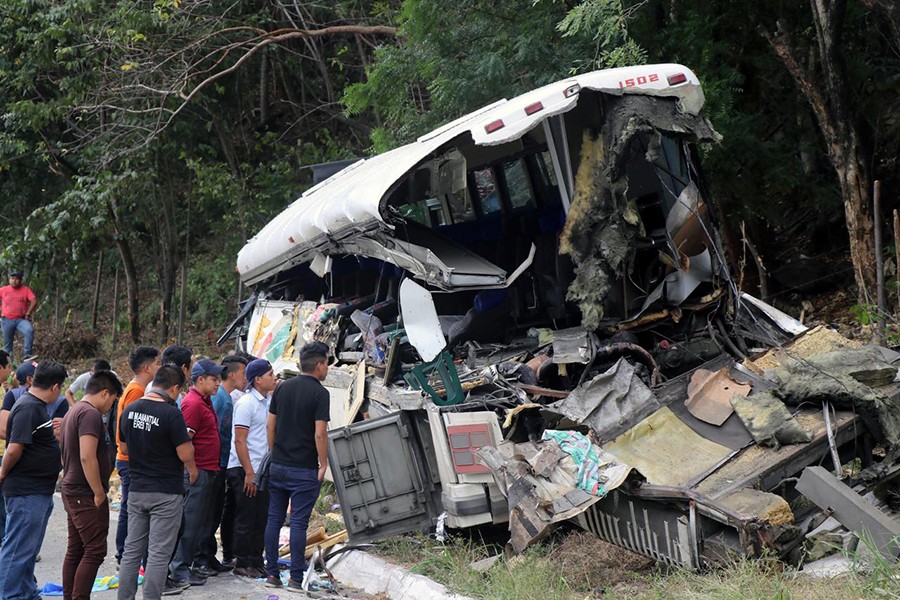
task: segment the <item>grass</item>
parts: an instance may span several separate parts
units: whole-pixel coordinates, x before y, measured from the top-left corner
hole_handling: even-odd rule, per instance
[[[700,573],[678,569],[668,569],[650,560],[603,542],[590,534],[574,532],[544,544],[532,547],[520,556],[502,558],[484,574],[470,568],[471,563],[496,553],[498,549],[457,536],[442,544],[423,535],[402,536],[381,543],[375,553],[446,585],[450,591],[478,599],[552,600],[594,598],[617,600],[649,600],[678,599],[731,600],[735,599],[776,600],[900,599],[900,583],[896,562],[879,557],[864,549],[850,557],[856,564],[867,565],[837,578],[814,578],[797,571],[774,558],[738,559],[724,567]]]

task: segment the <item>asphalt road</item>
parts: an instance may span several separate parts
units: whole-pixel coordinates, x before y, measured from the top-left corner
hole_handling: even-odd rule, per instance
[[[262,582],[237,577],[228,572],[209,579],[204,586],[188,588],[179,596],[170,597],[188,600],[222,600],[226,599],[245,600],[266,600],[272,593],[282,599],[303,598],[304,595],[289,591],[266,588]],[[35,573],[40,587],[49,582],[61,584],[61,570],[67,543],[67,532],[66,515],[60,498],[57,493],[54,497],[54,506],[41,552],[42,560],[37,563]],[[116,575],[115,560],[115,535],[118,511],[111,511],[111,521],[108,539],[108,555],[98,572],[98,577]],[[92,598],[100,600],[112,600],[116,598],[116,590],[92,593]],[[368,598],[363,594],[351,594],[345,597],[360,598]],[[137,597],[141,597],[140,590]]]

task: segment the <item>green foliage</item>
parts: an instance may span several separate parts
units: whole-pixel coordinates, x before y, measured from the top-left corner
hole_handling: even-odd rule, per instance
[[[583,63],[581,70],[589,70],[643,64],[646,60],[646,52],[628,33],[627,13],[621,0],[584,0],[573,7],[557,26],[566,38],[576,38],[586,35],[591,37],[596,47],[594,58]]]
[[[383,46],[376,52],[374,65],[367,70],[367,81],[348,86],[343,100],[349,114],[359,116],[371,110],[384,121],[372,134],[373,146],[378,152],[409,141],[439,125],[496,100],[508,98],[562,78],[577,71],[642,61],[642,53],[625,32],[621,2],[593,0],[573,17],[564,4],[551,1],[515,0],[499,3],[480,0],[406,0],[399,18],[402,41],[396,46]]]
[[[857,320],[860,325],[866,326],[875,323],[879,320],[877,305],[871,304],[858,304],[850,307],[849,311],[853,317]]]

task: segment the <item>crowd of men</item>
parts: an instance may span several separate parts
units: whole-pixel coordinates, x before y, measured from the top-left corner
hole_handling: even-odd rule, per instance
[[[265,578],[267,587],[283,587],[279,566],[279,535],[290,504],[290,566],[287,587],[299,590],[307,565],[304,558],[307,526],[327,467],[328,393],[321,383],[328,373],[328,347],[315,341],[300,349],[300,376],[278,381],[268,361],[245,355],[228,355],[219,363],[205,358],[194,361],[190,348],[176,344],[161,351],[148,345],[135,347],[128,358],[133,377],[125,387],[106,361],[101,361],[63,392],[68,375],[64,366],[52,360],[27,360],[14,371],[20,385],[8,393],[0,413],[0,437],[7,441],[0,469],[3,511],[0,556],[0,600],[41,598],[33,573],[52,509],[61,465],[61,497],[67,515],[68,544],[61,575],[65,600],[89,599],[99,567],[107,557],[109,526],[108,484],[114,468],[121,481],[121,504],[115,538],[115,557],[119,571],[118,599],[135,599],[143,566],[143,599],[179,594],[225,572],[254,579]],[[12,369],[9,352],[0,351],[0,381],[9,378]]]

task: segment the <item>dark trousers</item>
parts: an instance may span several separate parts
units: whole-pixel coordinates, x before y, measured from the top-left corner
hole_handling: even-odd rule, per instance
[[[198,478],[193,485],[188,485],[188,476],[185,472],[185,480],[186,492],[184,498],[183,518],[184,528],[177,545],[174,557],[170,564],[170,572],[172,577],[177,580],[185,580],[189,578],[191,568],[200,548],[201,544],[209,530],[212,512],[210,504],[211,485],[215,475],[216,471],[199,470]]]
[[[216,563],[217,543],[215,535],[221,525],[221,534],[223,554],[223,560],[228,560],[234,557],[231,548],[231,532],[233,528],[233,506],[229,506],[231,513],[226,522],[225,516],[226,500],[226,472],[222,470],[215,474],[210,485],[210,501],[211,505],[210,528],[201,544],[198,554],[197,562],[203,565],[208,566]]]
[[[128,502],[130,483],[130,478],[129,461],[115,460],[115,466],[120,478],[121,500],[121,504],[118,517],[116,536],[116,561],[120,562],[124,550],[128,527]]]
[[[2,545],[2,541],[5,536],[6,514],[6,508],[5,501],[1,493],[0,496],[0,545]],[[2,461],[2,456],[0,456],[0,461]]]
[[[269,508],[265,534],[266,567],[269,575],[278,576],[278,546],[280,529],[284,521],[289,503],[291,507],[290,530],[290,544],[291,556],[290,577],[298,582],[302,580],[307,566],[305,556],[307,529],[312,510],[320,491],[321,483],[318,479],[318,469],[313,469],[293,467],[271,462],[269,474]]]
[[[228,487],[232,490],[235,502],[234,531],[234,545],[235,567],[264,567],[263,561],[264,539],[269,506],[269,495],[267,491],[258,491],[254,497],[248,497],[243,490],[245,472],[242,467],[228,468],[227,475]]]
[[[89,600],[94,582],[99,568],[107,555],[107,539],[110,523],[108,502],[104,502],[100,507],[95,507],[93,496],[71,496],[63,494],[62,501],[67,514],[68,534],[68,545],[63,564],[62,573],[63,595],[66,600]]]

